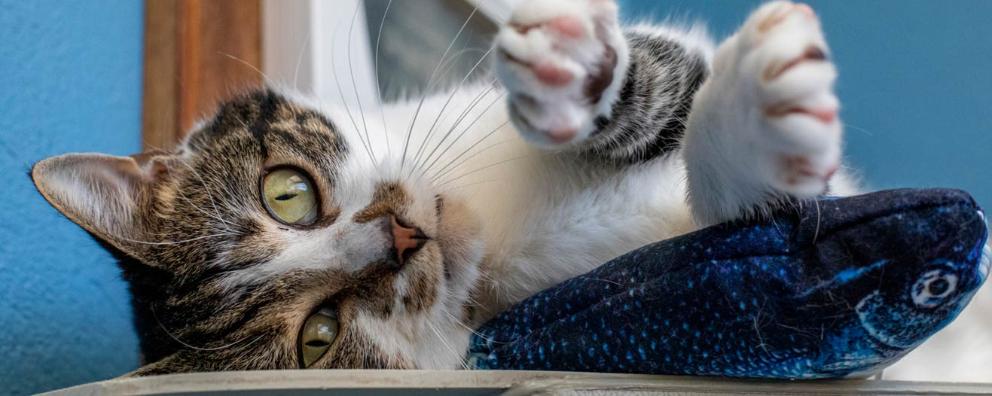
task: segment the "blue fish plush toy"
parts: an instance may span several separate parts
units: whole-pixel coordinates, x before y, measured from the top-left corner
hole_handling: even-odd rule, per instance
[[[953,320],[989,274],[988,227],[980,210],[967,193],[951,190],[892,190],[847,198],[812,201],[762,222],[723,224],[643,247],[521,302],[481,327],[473,339],[469,354],[470,363],[478,369],[555,370],[792,379],[809,379],[869,375],[895,362]]]

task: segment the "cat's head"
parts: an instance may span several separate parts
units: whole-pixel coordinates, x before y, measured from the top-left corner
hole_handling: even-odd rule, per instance
[[[53,206],[122,255],[125,276],[130,282],[144,356],[149,363],[136,374],[225,370],[307,368],[455,368],[461,363],[469,331],[463,324],[471,287],[476,283],[482,251],[477,221],[460,199],[440,194],[427,182],[370,166],[361,143],[345,137],[325,115],[271,91],[261,89],[223,104],[215,116],[194,130],[175,152],[119,157],[96,154],[69,154],[40,161],[31,172],[38,189]]]

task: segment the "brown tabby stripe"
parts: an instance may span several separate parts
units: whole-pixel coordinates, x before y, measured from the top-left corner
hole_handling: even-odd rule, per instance
[[[694,95],[709,73],[709,68],[702,54],[693,52],[677,42],[653,36],[636,33],[627,33],[630,46],[630,62],[625,83],[612,110],[612,118],[600,117],[595,121],[598,129],[583,150],[586,155],[601,158],[621,165],[648,161],[671,152],[677,148],[682,137]]]

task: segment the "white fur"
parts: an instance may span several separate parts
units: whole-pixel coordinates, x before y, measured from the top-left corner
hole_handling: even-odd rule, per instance
[[[464,368],[465,349],[471,333],[466,325],[460,319],[462,303],[467,297],[467,291],[476,278],[467,283],[442,283],[438,292],[441,297],[441,302],[430,307],[427,312],[409,312],[403,304],[395,304],[393,313],[385,319],[365,312],[360,312],[351,325],[361,330],[387,357],[399,356],[408,361],[398,363],[407,363],[421,369],[441,369]],[[394,285],[397,295],[404,295],[407,283],[402,275]]]
[[[266,227],[265,234],[280,238],[280,244],[283,248],[277,256],[261,265],[228,273],[221,281],[226,288],[232,288],[261,283],[291,271],[313,269],[340,269],[352,272],[362,269],[366,263],[379,261],[385,258],[391,242],[382,231],[382,221],[361,224],[350,222],[339,222],[325,228],[310,230],[299,230],[282,226],[277,223],[267,224],[272,219],[266,219]],[[221,265],[227,261],[222,257],[216,261]]]

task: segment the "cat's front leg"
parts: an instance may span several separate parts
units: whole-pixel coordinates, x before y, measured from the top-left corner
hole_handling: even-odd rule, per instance
[[[809,198],[826,192],[831,179],[840,166],[842,126],[838,118],[839,103],[832,88],[837,75],[816,15],[809,6],[785,1],[767,3],[753,13],[738,32],[719,46],[714,59],[712,74],[700,89],[693,104],[683,144],[683,152],[688,174],[689,201],[696,221],[703,226],[763,213],[784,200]]]
[[[573,146],[582,142],[597,130],[596,119],[608,115],[622,85],[622,78],[628,66],[628,46],[617,21],[617,6],[613,0],[530,0],[520,3],[507,24],[502,27],[496,39],[497,52],[496,70],[499,78],[507,90],[510,116],[522,136],[533,144],[544,148]]]

